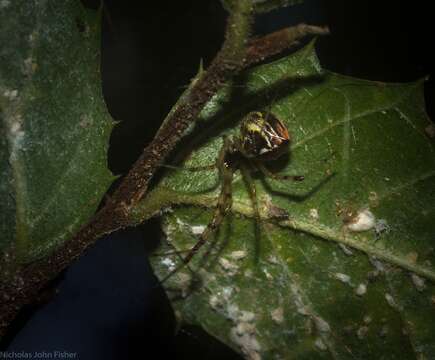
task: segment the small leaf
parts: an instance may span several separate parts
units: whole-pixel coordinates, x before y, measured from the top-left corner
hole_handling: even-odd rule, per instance
[[[312,44],[293,55],[246,72],[236,85],[216,95],[202,113],[202,117],[184,144],[183,153],[173,160],[180,167],[204,166],[213,163],[222,144],[222,135],[237,136],[240,120],[251,110],[270,110],[286,124],[293,137],[290,156],[265,164],[272,170],[281,174],[306,176],[303,182],[274,181],[259,174],[254,175],[262,220],[259,235],[254,221],[251,201],[240,173],[236,172],[233,182],[233,207],[215,236],[195,255],[191,263],[171,277],[165,284],[180,320],[199,325],[209,332],[249,358],[347,359],[378,358],[434,358],[435,276],[433,238],[435,231],[435,170],[434,143],[423,131],[429,123],[424,106],[422,81],[404,84],[387,84],[350,78],[321,70]],[[155,191],[180,205],[164,216],[164,227],[168,243],[160,252],[189,250],[198,240],[198,236],[211,219],[211,211],[215,207],[220,185],[216,170],[191,171],[170,169]],[[155,271],[162,278],[181,263],[183,253],[154,258]]]
[[[86,11],[78,1],[51,1],[18,0],[14,1],[2,1],[0,7],[1,38],[0,63],[0,171],[2,175],[0,182],[0,251],[14,253],[18,262],[28,262],[44,256],[68,239],[92,215],[113,178],[106,165],[108,140],[113,123],[107,112],[101,93],[99,46],[100,48],[100,19],[96,11]]]

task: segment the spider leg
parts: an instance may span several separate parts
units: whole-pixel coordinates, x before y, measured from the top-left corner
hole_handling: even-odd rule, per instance
[[[217,162],[218,167],[222,182],[221,191],[219,196],[217,205],[215,209],[211,220],[199,238],[197,242],[190,250],[186,257],[182,260],[182,264],[170,272],[161,282],[162,284],[182,268],[188,264],[199,250],[207,241],[209,237],[213,234],[223,221],[226,215],[230,210],[232,206],[232,190],[233,168],[226,161],[226,157],[230,151],[232,144],[231,139],[224,137],[224,144],[219,154]]]
[[[303,181],[305,176],[301,175],[284,175],[276,174],[272,172],[263,164],[259,161],[256,161],[255,164],[256,166],[265,176],[270,177],[276,180],[284,180]]]
[[[242,173],[243,178],[247,186],[249,194],[253,208],[255,221],[255,237],[256,241],[255,246],[255,257],[257,258],[259,253],[261,241],[260,242],[261,232],[261,218],[260,216],[258,202],[256,186],[251,174],[249,167],[243,162],[240,165],[240,169]]]
[[[186,249],[184,250],[177,250],[169,251],[161,253],[158,253],[150,254],[151,257],[161,257],[168,256],[177,255],[185,253],[190,252],[190,249]]]
[[[170,244],[170,245],[174,250],[169,252],[165,254],[159,254],[163,256],[167,256],[176,255],[182,262],[183,260],[182,254],[190,251],[190,249],[186,250],[177,250],[173,244]],[[192,276],[195,274],[193,270],[188,266],[185,267],[189,270],[188,271],[192,274]]]

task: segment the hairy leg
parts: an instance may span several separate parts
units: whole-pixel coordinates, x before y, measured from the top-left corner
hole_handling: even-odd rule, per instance
[[[233,169],[226,161],[226,158],[229,153],[232,146],[231,140],[228,138],[224,138],[224,144],[220,152],[217,160],[217,164],[222,182],[220,195],[219,196],[217,205],[215,209],[211,220],[199,238],[197,242],[190,250],[186,256],[182,261],[182,264],[168,274],[160,283],[163,283],[182,268],[188,264],[203,245],[208,241],[209,237],[213,234],[223,221],[226,215],[230,210],[232,206],[232,191]]]
[[[248,189],[249,194],[253,208],[255,218],[260,218],[259,210],[258,205],[257,193],[255,183],[251,175],[251,172],[249,168],[246,164],[242,163],[240,166],[241,172]]]
[[[261,220],[258,203],[257,193],[256,186],[254,180],[251,175],[251,170],[249,166],[245,163],[241,163],[240,167],[242,174],[244,180],[247,186],[251,202],[253,208],[255,225],[255,260],[257,260],[260,253],[261,237],[261,224],[262,226]]]

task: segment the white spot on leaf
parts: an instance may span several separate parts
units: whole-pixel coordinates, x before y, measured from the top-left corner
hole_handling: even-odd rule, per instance
[[[375,226],[375,217],[373,213],[369,210],[368,209],[364,209],[359,212],[346,226],[349,231],[356,232],[360,232],[367,231],[371,229]]]
[[[224,287],[222,290],[222,294],[223,298],[227,301],[231,298],[232,294],[233,294],[234,288],[230,287]]]
[[[261,347],[255,336],[255,333],[249,332],[239,332],[241,331],[240,327],[236,326],[231,329],[231,339],[240,347],[242,351],[245,355],[247,359],[256,360],[262,359],[259,353],[261,351]]]
[[[317,221],[319,218],[319,214],[317,209],[316,208],[312,208],[309,210],[309,214],[310,218]]]
[[[363,322],[366,324],[368,324],[372,322],[372,319],[370,315],[365,315],[363,319]]]
[[[363,340],[366,336],[369,330],[370,329],[366,326],[361,326],[357,331],[357,335],[358,339]]]
[[[242,250],[237,250],[239,251],[233,251],[230,255],[231,258],[235,260],[240,260],[247,256],[247,255],[246,251]]]
[[[222,307],[223,303],[220,298],[216,295],[211,295],[209,299],[209,303],[211,307],[215,310],[218,310],[218,308]]]
[[[239,268],[237,265],[224,258],[221,257],[219,260],[219,263],[222,268],[231,276],[236,274]]]
[[[422,291],[426,288],[425,279],[422,278],[416,274],[412,273],[411,276],[412,281],[417,290],[421,292]]]
[[[383,263],[375,257],[369,257],[369,260],[374,267],[375,267],[376,271],[380,273],[384,273],[385,272],[385,268]]]
[[[321,338],[317,338],[314,343],[315,347],[322,351],[328,350],[327,349],[327,347]]]
[[[37,65],[36,62],[33,61],[32,57],[28,57],[30,58],[25,59],[23,63],[23,73],[29,76],[33,74],[36,70],[37,69]]]
[[[284,319],[284,311],[282,307],[279,307],[271,311],[271,314],[272,320],[279,324],[283,323]]]
[[[343,244],[339,244],[340,249],[341,248],[345,255],[351,256],[353,255],[353,251],[350,248]]]
[[[371,205],[372,206],[378,206],[379,204],[379,199],[378,194],[374,191],[370,191],[369,194],[368,198]]]
[[[263,268],[263,270],[262,268],[263,272],[268,280],[273,280],[273,277],[267,269],[268,268]]]
[[[393,308],[397,310],[400,310],[400,308],[399,306],[391,294],[387,293],[385,294],[385,298],[388,304]]]
[[[241,311],[239,315],[238,320],[242,322],[253,322],[255,319],[255,314],[253,312],[245,311]]]
[[[11,134],[17,136],[21,130],[21,123],[19,122],[15,122],[11,124],[10,130]]]
[[[330,326],[324,319],[319,316],[312,316],[313,319],[317,330],[321,332],[330,332],[331,330]]]
[[[349,275],[341,273],[335,273],[334,276],[336,279],[346,284],[350,285],[350,281],[351,279]]]
[[[167,266],[169,271],[173,271],[175,269],[175,265],[176,265],[174,261],[172,259],[168,258],[165,258],[161,260],[161,263],[166,266]]]
[[[18,95],[18,90],[5,90],[3,94],[3,96],[7,98],[8,100],[12,101],[16,99]]]
[[[194,235],[201,235],[204,231],[206,227],[207,226],[201,225],[197,225],[195,226],[191,226],[191,230]]]
[[[190,275],[182,272],[178,272],[175,276],[177,277],[177,285],[181,290],[181,294],[183,298],[187,297],[189,294],[190,293],[191,277]]]
[[[0,3],[0,9],[3,9],[9,6],[10,4],[10,0],[1,0]]]
[[[361,296],[365,295],[367,291],[367,287],[366,284],[362,283],[360,283],[355,290],[356,295]]]

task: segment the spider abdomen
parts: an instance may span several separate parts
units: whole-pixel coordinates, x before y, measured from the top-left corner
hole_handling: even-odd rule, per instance
[[[290,137],[286,127],[273,113],[256,111],[248,113],[241,123],[241,149],[246,157],[259,157],[271,159],[276,159],[284,153],[288,151],[288,146],[290,142]]]

